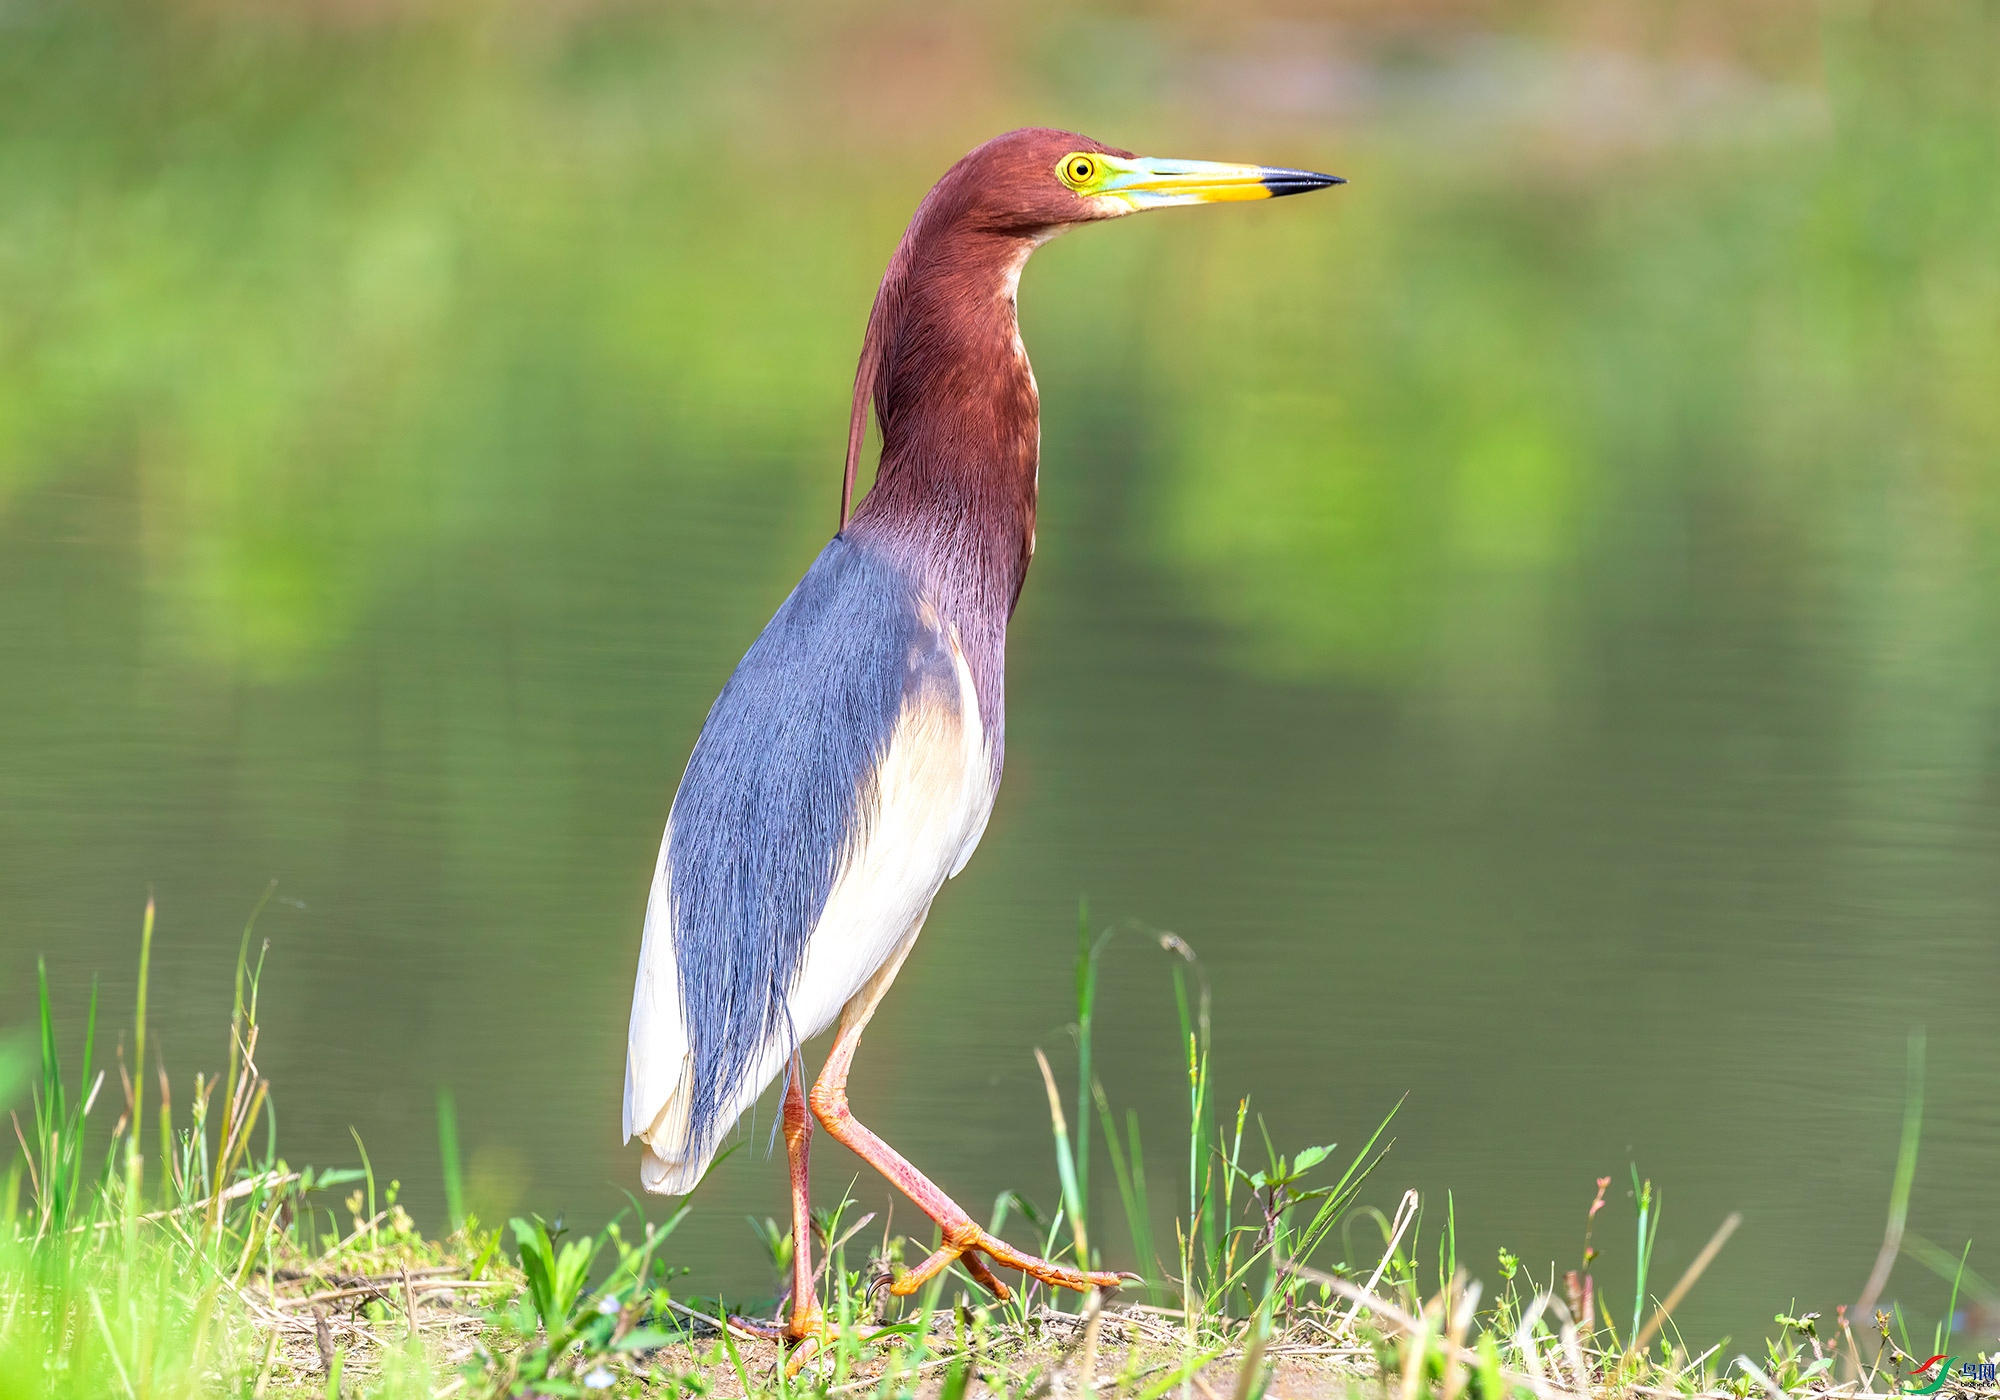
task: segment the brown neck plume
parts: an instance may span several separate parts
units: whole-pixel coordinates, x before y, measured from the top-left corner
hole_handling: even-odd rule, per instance
[[[984,229],[959,216],[949,185],[940,185],[922,205],[890,263],[871,313],[857,374],[842,500],[842,531],[879,539],[916,563],[950,605],[967,606],[1003,622],[1015,603],[1032,552],[1039,439],[1038,394],[1017,329],[1015,292],[1022,267],[1038,240]],[[871,398],[884,441],[876,483],[849,524],[848,509]]]

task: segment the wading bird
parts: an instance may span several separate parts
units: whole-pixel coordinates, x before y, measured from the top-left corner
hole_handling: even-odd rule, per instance
[[[838,531],[748,651],[709,712],[671,808],[650,891],[629,1030],[623,1131],[644,1141],[641,1178],[648,1191],[690,1191],[737,1118],[789,1064],[781,1119],[790,1165],[795,1249],[790,1338],[812,1345],[827,1329],[811,1283],[808,1161],[811,1119],[880,1171],[941,1228],[943,1246],[891,1286],[904,1297],[955,1260],[1001,1299],[1008,1295],[987,1261],[1072,1290],[1117,1286],[1120,1275],[1063,1266],[1024,1254],[992,1235],[850,1112],[845,1086],[862,1031],[908,955],[940,886],[964,866],[985,828],[1002,774],[1004,636],[1034,550],[1039,442],[1038,391],[1016,325],[1017,282],[1034,248],[1070,227],[1162,207],[1285,196],[1340,183],[1338,178],[1299,170],[1138,157],[1072,133],[1030,128],[997,137],[959,160],[925,196],[888,264],[867,324],[854,390]],[[882,441],[876,483],[850,518],[849,507],[871,399]],[[839,1019],[836,1039],[808,1095],[798,1047]]]

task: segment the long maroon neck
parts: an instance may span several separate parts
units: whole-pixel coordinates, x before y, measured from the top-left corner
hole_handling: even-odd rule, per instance
[[[1014,291],[1033,240],[928,224],[920,216],[892,261],[871,320],[862,368],[874,352],[874,403],[884,442],[875,484],[847,528],[857,540],[878,541],[916,569],[936,602],[964,629],[1002,633],[1024,580],[1033,548],[1039,437],[1038,393],[1018,332]]]

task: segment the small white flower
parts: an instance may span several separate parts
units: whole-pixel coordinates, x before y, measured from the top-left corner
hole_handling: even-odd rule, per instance
[[[584,1376],[582,1382],[587,1389],[600,1390],[608,1388],[614,1383],[614,1376],[606,1367],[599,1365]]]
[[[596,1310],[600,1315],[611,1316],[620,1312],[622,1305],[619,1299],[615,1293],[607,1293],[600,1296],[596,1304]]]

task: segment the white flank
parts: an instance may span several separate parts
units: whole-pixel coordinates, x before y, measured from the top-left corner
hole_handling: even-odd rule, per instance
[[[916,936],[940,886],[965,865],[983,832],[995,795],[990,758],[970,670],[955,635],[926,606],[922,617],[948,644],[957,674],[956,697],[921,693],[908,698],[875,777],[875,803],[853,852],[836,877],[788,1000],[792,1024],[801,1042],[830,1027],[843,1007],[884,964],[899,956]],[[694,1188],[717,1143],[685,1143],[692,1070],[669,920],[672,899],[664,843],[649,901],[628,1045],[625,1111],[625,1137],[640,1136],[647,1145],[641,1180],[648,1191],[679,1195]],[[723,1105],[716,1125],[718,1138],[778,1075],[792,1051],[781,1030],[768,1041],[733,1100]]]

